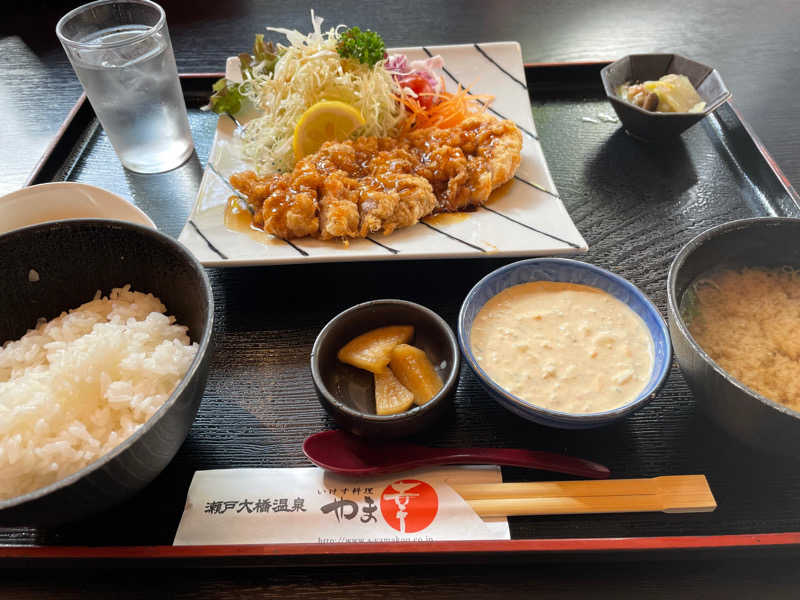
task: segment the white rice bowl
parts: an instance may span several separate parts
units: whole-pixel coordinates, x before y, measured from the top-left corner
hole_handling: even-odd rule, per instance
[[[175,317],[165,315],[166,307],[154,295],[130,291],[130,285],[114,289],[108,297],[101,297],[99,290],[93,300],[48,322],[42,319],[19,340],[5,342],[0,350],[0,500],[16,497],[55,482],[79,470],[112,450],[137,430],[163,405],[188,369],[198,350],[198,344],[190,342],[186,327],[175,324]]]

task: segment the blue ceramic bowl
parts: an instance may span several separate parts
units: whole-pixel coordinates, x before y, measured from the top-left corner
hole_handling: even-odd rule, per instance
[[[647,403],[654,397],[662,385],[670,368],[671,358],[670,338],[667,327],[659,311],[637,287],[615,274],[590,264],[574,260],[553,258],[523,260],[494,271],[486,276],[473,287],[462,304],[458,324],[459,344],[467,362],[489,394],[507,409],[526,419],[548,426],[571,429],[589,428],[605,425],[627,416]],[[601,289],[625,303],[642,318],[652,338],[655,354],[652,372],[645,388],[632,402],[614,409],[597,413],[575,414],[552,410],[533,405],[508,392],[492,380],[478,364],[471,349],[470,334],[475,317],[487,301],[508,287],[533,281],[549,281],[582,284]]]

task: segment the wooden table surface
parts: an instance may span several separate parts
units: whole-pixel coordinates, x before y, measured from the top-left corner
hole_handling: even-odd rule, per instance
[[[389,46],[519,40],[526,62],[578,61],[612,59],[633,52],[674,51],[716,67],[733,93],[736,104],[791,181],[800,183],[800,156],[793,150],[800,131],[795,86],[800,77],[797,25],[800,20],[800,2],[785,0],[756,4],[746,0],[676,1],[672,2],[609,0],[604,2],[499,0],[493,1],[400,0],[392,1],[319,0],[313,7],[332,24],[343,22],[380,31]],[[343,598],[407,597],[421,592],[431,597],[508,597],[621,596],[636,593],[649,597],[791,597],[799,594],[796,562],[753,559],[554,565],[479,568],[430,566],[268,571],[105,572],[71,571],[4,573],[0,587],[2,597],[206,596],[241,597],[250,595]],[[21,187],[82,90],[53,32],[57,18],[80,2],[36,0],[12,0],[0,26],[0,97],[6,116],[0,129],[0,195]],[[308,5],[264,0],[203,1],[164,1],[179,70],[186,73],[222,71],[225,58],[247,47],[254,34],[267,25],[308,29]]]

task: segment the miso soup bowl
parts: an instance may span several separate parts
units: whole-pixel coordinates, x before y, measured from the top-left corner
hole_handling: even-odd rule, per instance
[[[693,239],[677,254],[670,267],[667,284],[669,326],[679,366],[695,396],[698,407],[710,420],[747,445],[773,454],[800,457],[800,412],[777,403],[750,389],[719,366],[694,339],[681,315],[680,307],[682,298],[687,289],[697,277],[713,269],[731,267],[800,265],[800,219],[768,217],[732,221],[707,230]]]
[[[505,266],[487,275],[474,286],[462,304],[458,324],[459,343],[466,361],[489,395],[507,409],[525,419],[547,426],[569,429],[579,429],[603,426],[626,417],[647,404],[657,393],[663,384],[670,368],[671,358],[670,339],[666,324],[658,310],[638,288],[620,276],[585,262],[556,258],[527,259]],[[511,286],[536,281],[546,281],[582,284],[603,290],[624,303],[642,319],[652,340],[654,351],[653,366],[647,383],[637,397],[625,405],[606,411],[582,414],[561,412],[532,404],[507,391],[486,373],[478,363],[472,351],[470,339],[472,326],[478,313],[491,298]]]

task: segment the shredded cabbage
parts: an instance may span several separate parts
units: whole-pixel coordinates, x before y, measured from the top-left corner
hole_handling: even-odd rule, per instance
[[[291,170],[295,163],[292,146],[294,127],[302,115],[310,106],[322,100],[338,100],[352,105],[360,111],[365,120],[365,125],[354,132],[353,136],[393,136],[397,134],[405,117],[404,107],[397,99],[402,93],[391,73],[384,68],[384,59],[371,68],[352,59],[343,59],[336,50],[341,25],[324,32],[320,29],[323,19],[315,16],[311,10],[313,30],[308,36],[294,30],[279,28],[266,28],[286,36],[289,45],[278,45],[279,58],[272,72],[255,72],[252,80],[248,80],[242,91],[264,114],[247,123],[243,135],[243,152],[260,176]]]

